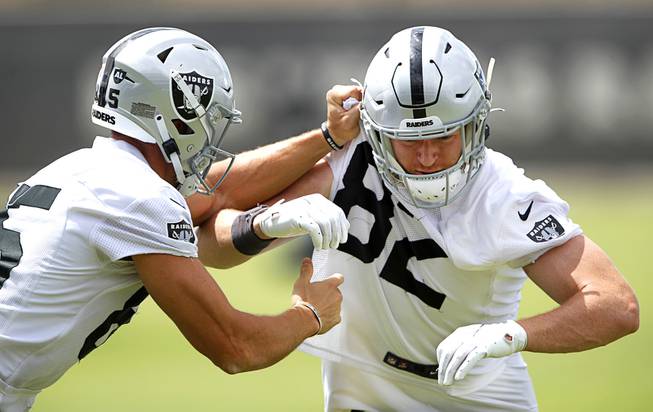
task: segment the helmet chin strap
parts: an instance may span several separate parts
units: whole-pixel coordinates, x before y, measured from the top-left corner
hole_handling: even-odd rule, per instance
[[[166,156],[173,166],[177,181],[179,185],[178,189],[183,196],[186,197],[195,193],[197,187],[194,176],[186,176],[183,170],[176,143],[172,139],[167,131],[162,115],[158,111],[155,115],[155,123],[162,139],[162,147]]]
[[[212,129],[209,124],[206,116],[207,112],[191,90],[187,83],[184,80],[180,73],[175,70],[171,70],[171,76],[196,114],[209,139],[208,140],[209,144],[211,141],[211,133]]]
[[[168,132],[162,115],[158,110],[155,114],[155,123],[158,131],[161,137],[161,147],[167,159],[173,166],[178,184],[177,188],[182,195],[186,197],[191,195],[197,192],[198,184],[203,183],[209,195],[222,180],[219,181],[212,190],[205,185],[204,176],[200,176],[200,172],[193,169],[193,173],[189,175],[186,174],[183,168],[179,153],[179,148]],[[179,72],[175,70],[171,70],[171,77],[182,92],[185,98],[195,112],[207,136],[207,145],[211,145],[215,131],[213,127],[211,127],[207,118],[207,112],[192,91]],[[204,155],[204,151],[195,155],[195,157]],[[236,120],[240,120],[238,111]],[[216,116],[215,112],[209,116]],[[211,156],[212,161],[215,156]],[[188,160],[192,163],[193,159]]]
[[[179,72],[175,70],[171,70],[171,77],[177,85],[192,108],[195,112],[201,124],[204,129],[208,139],[207,144],[211,143],[214,130],[209,124],[206,116],[207,112],[205,108],[196,97]],[[179,190],[183,196],[187,197],[193,194],[197,191],[199,175],[193,175],[186,177],[182,167],[181,162],[177,153],[173,153],[171,160],[173,164],[177,178],[180,184]]]
[[[161,114],[158,111],[155,115],[155,122],[162,140],[162,147],[170,162],[172,163],[179,186],[177,188],[184,197],[194,194],[197,190],[197,181],[195,175],[187,176],[184,171],[179,155],[179,150],[175,141],[170,137]],[[206,112],[205,108],[199,102],[179,72],[172,70],[170,75],[182,92],[184,96],[188,101],[195,112],[205,130],[208,136],[210,129],[205,116]]]

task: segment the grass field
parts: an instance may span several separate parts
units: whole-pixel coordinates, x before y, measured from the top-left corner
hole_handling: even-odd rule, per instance
[[[302,353],[294,353],[277,365],[262,371],[232,376],[223,373],[195,351],[149,298],[129,325],[124,326],[106,344],[68,372],[61,380],[40,395],[34,407],[34,412],[185,411],[319,411],[322,407],[319,361]],[[584,228],[585,232],[608,252],[637,292],[641,308],[641,326],[638,332],[608,346],[583,353],[556,355],[525,353],[542,411],[649,411],[653,392],[653,380],[647,375],[653,363],[648,352],[653,343],[653,333],[650,328],[653,275],[649,259],[653,221],[653,180],[650,176],[633,182],[630,178],[589,183],[564,177],[553,180],[553,185],[572,205],[571,216]],[[233,304],[240,309],[258,313],[276,313],[287,307],[291,284],[297,270],[298,258],[287,248],[260,257],[233,270],[213,272]],[[551,308],[555,304],[529,283],[523,294],[522,315],[529,315]]]

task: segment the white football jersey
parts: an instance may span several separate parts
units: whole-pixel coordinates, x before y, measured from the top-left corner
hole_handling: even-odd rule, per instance
[[[475,391],[485,386],[501,373],[507,358],[482,359],[464,380],[449,387],[440,387],[435,379],[436,349],[439,343],[458,327],[471,324],[499,322],[517,317],[522,287],[527,277],[522,268],[550,249],[582,233],[580,228],[569,219],[567,204],[542,182],[529,179],[508,157],[488,149],[484,165],[462,195],[447,206],[437,209],[420,209],[401,203],[383,183],[375,167],[371,147],[360,135],[344,150],[330,153],[328,160],[334,176],[331,199],[344,210],[350,223],[349,240],[334,250],[314,251],[315,279],[321,279],[337,272],[344,274],[342,323],[326,334],[309,339],[301,346],[303,350],[331,361],[345,362],[369,372],[458,396]]]
[[[196,258],[197,249],[189,210],[181,194],[157,175],[136,148],[123,141],[97,137],[91,149],[83,149],[60,158],[21,184],[10,197],[6,212],[0,213],[0,389],[0,393],[23,390],[38,391],[52,384],[68,369],[105,341],[119,326],[128,323],[147,294],[130,257],[138,254],[159,253]]]

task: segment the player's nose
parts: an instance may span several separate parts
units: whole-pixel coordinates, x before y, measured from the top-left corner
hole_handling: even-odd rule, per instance
[[[433,140],[424,140],[418,145],[417,152],[417,159],[421,167],[432,168],[437,162],[439,158],[440,152],[439,144]]]

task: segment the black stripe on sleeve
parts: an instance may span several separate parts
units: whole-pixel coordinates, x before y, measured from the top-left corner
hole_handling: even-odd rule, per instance
[[[31,187],[25,184],[22,184],[7,204],[7,208],[17,208],[20,206],[26,206],[49,210],[61,189],[43,185],[38,185]]]

